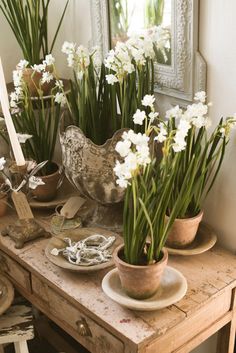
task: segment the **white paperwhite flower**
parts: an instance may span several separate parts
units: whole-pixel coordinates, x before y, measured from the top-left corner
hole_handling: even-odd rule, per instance
[[[134,59],[137,64],[137,65],[141,65],[141,66],[145,65],[146,61],[144,54],[145,54],[143,49],[139,47],[133,47],[132,45],[131,50],[131,52]]]
[[[200,91],[196,93],[194,99],[194,100],[199,101],[203,103],[205,103],[206,99],[206,92],[204,91]]]
[[[107,76],[106,74],[106,79],[108,83],[109,84],[114,85],[114,83],[118,82],[118,78],[114,75],[112,74],[108,74]]]
[[[20,61],[17,65],[17,69],[23,70],[25,68],[29,65],[29,62],[27,60],[23,59],[24,60],[20,60]]]
[[[52,74],[50,72],[46,71],[44,73],[43,71],[41,82],[42,84],[51,82],[54,78]]]
[[[186,143],[183,139],[182,141],[179,141],[179,143],[172,144],[174,145],[172,147],[175,152],[180,152],[185,149],[186,145]]]
[[[43,72],[44,70],[45,72],[46,66],[45,64],[38,64],[40,65],[33,64],[35,65],[31,66],[33,70],[39,73]]]
[[[137,157],[138,164],[145,166],[151,162],[149,147],[144,145],[138,145],[137,147],[136,145],[137,155],[136,153]]]
[[[166,117],[167,119],[174,118],[179,118],[181,117],[183,112],[182,109],[181,110],[178,104],[176,107],[175,105],[175,107],[171,109],[166,112]]]
[[[150,122],[153,123],[155,119],[159,116],[159,113],[157,112],[150,112],[148,115],[150,119]]]
[[[47,56],[46,54],[45,60],[43,62],[44,65],[47,66],[53,65],[55,62],[55,58],[51,55],[53,54],[48,54]]]
[[[6,163],[6,161],[4,157],[1,157],[0,160],[0,171],[2,171],[3,170]]]
[[[192,124],[198,128],[200,129],[201,127],[206,126],[207,120],[204,116],[200,116],[192,119]]]
[[[133,115],[133,119],[134,123],[139,125],[143,125],[143,121],[145,120],[146,116],[145,112],[144,111],[140,111],[140,109],[137,109],[136,113]]]
[[[23,134],[17,133],[17,137],[19,142],[23,144],[24,143],[29,139],[33,137],[33,135],[25,134]]]
[[[116,145],[115,150],[119,153],[121,157],[126,157],[130,152],[131,142],[129,140],[125,140],[123,141],[119,141]]]
[[[18,87],[22,85],[22,74],[23,76],[22,70],[14,70],[13,73],[13,82],[15,87]]]
[[[116,180],[116,183],[122,188],[127,188],[127,187],[129,184],[128,180],[123,178],[120,178]]]
[[[191,125],[187,120],[183,119],[181,119],[178,125],[178,130],[182,132],[182,134],[186,136],[188,132],[191,127]]]
[[[69,53],[71,54],[68,54],[67,58],[67,62],[69,67],[73,67],[75,63],[75,54],[73,53]]]
[[[114,171],[117,177],[116,183],[121,187],[126,188],[129,183],[129,180],[139,167],[143,167],[150,163],[151,161],[150,157],[150,153],[148,144],[149,138],[146,134],[142,134],[140,133],[136,134],[133,130],[129,130],[124,132],[122,136],[123,141],[119,141],[116,146],[116,149],[124,159],[124,164],[117,161],[115,166]]]
[[[45,184],[42,180],[41,178],[33,176],[32,175],[29,179],[29,188],[34,190],[35,188],[36,190],[37,186],[43,185]]]
[[[123,163],[118,162],[120,161],[116,161],[116,164],[114,168],[114,171],[118,178],[123,179],[127,179],[127,180],[131,178],[132,176],[131,172],[127,165],[128,164]]]
[[[195,103],[187,106],[187,109],[184,115],[187,117],[187,121],[189,119],[200,117],[202,117],[207,114],[208,110],[208,106],[200,102],[199,103]]]
[[[56,79],[55,86],[62,90],[64,86],[64,85],[62,80],[57,80]]]
[[[110,50],[104,62],[106,67],[113,71],[120,82],[121,81],[122,81],[126,75],[131,73],[135,70],[134,66],[132,62],[132,57],[129,49],[126,43],[121,42],[117,42],[115,49]]]
[[[57,92],[55,96],[55,102],[63,106],[66,104],[66,99],[65,95],[61,92]]]
[[[140,132],[138,133],[134,133],[130,135],[130,140],[134,145],[139,146],[148,146],[149,137],[144,133],[145,134],[141,134]]]
[[[131,172],[136,170],[137,169],[139,164],[138,161],[137,154],[133,152],[131,152],[125,157],[124,161],[126,166],[127,166],[128,170],[132,171]]]
[[[11,92],[10,97],[10,106],[11,108],[16,109],[18,108],[17,102],[19,101],[19,95],[15,92]]]
[[[76,47],[75,43],[70,43],[72,42],[65,41],[63,44],[61,51],[66,54],[68,55],[69,54],[75,50],[75,45]]]
[[[161,143],[165,141],[167,137],[167,131],[165,125],[162,123],[161,122],[158,126],[160,130],[158,135],[154,138],[154,140],[159,142]]]
[[[145,95],[142,100],[142,105],[145,106],[150,106],[148,107],[153,108],[153,105],[155,101],[155,99],[154,95]]]
[[[186,134],[185,132],[177,130],[176,134],[174,138],[174,142],[175,142],[172,147],[175,152],[179,152],[185,149],[186,145],[187,144],[185,140]]]

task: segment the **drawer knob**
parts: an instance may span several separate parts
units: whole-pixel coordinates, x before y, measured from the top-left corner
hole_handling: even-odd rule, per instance
[[[78,329],[78,333],[82,336],[84,337],[88,336],[92,336],[91,330],[90,329],[85,319],[83,318],[82,317],[80,321],[79,319],[76,323]]]

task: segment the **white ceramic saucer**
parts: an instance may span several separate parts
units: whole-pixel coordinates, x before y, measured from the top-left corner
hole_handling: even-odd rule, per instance
[[[169,266],[167,266],[164,271],[161,281],[160,287],[155,295],[148,299],[143,300],[139,300],[131,298],[127,295],[121,286],[121,284],[117,269],[114,269],[107,273],[103,279],[102,284],[102,288],[106,295],[119,304],[123,306],[133,310],[144,311],[151,311],[161,309],[171,305],[175,303],[181,299],[186,293],[187,289],[187,282],[184,276],[180,272],[173,268]]]

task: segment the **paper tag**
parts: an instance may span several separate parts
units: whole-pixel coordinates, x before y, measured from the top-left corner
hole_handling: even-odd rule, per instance
[[[19,219],[30,219],[34,218],[34,217],[27,199],[25,194],[22,192],[12,192],[12,194],[11,196],[16,209],[17,213]]]
[[[68,219],[72,219],[84,203],[87,200],[77,196],[73,196],[72,198],[71,196],[62,208],[60,212],[61,216],[62,216]]]

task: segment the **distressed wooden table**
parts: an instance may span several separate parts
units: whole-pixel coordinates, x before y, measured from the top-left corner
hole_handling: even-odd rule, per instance
[[[236,259],[234,255],[218,246],[201,255],[185,257],[171,256],[169,260],[169,264],[182,272],[188,281],[188,291],[186,296],[178,303],[160,311],[150,312],[135,312],[123,308],[106,297],[101,288],[101,281],[107,271],[102,271],[95,274],[79,274],[60,269],[49,262],[45,256],[44,251],[48,239],[38,240],[30,243],[20,250],[16,250],[12,241],[8,238],[1,237],[1,263],[7,274],[21,294],[46,315],[93,353],[171,353],[187,353],[216,332],[219,331],[217,349],[219,353],[233,353],[236,321],[236,301],[235,297],[236,279]],[[9,215],[1,219],[0,228],[14,221],[15,215]]]

